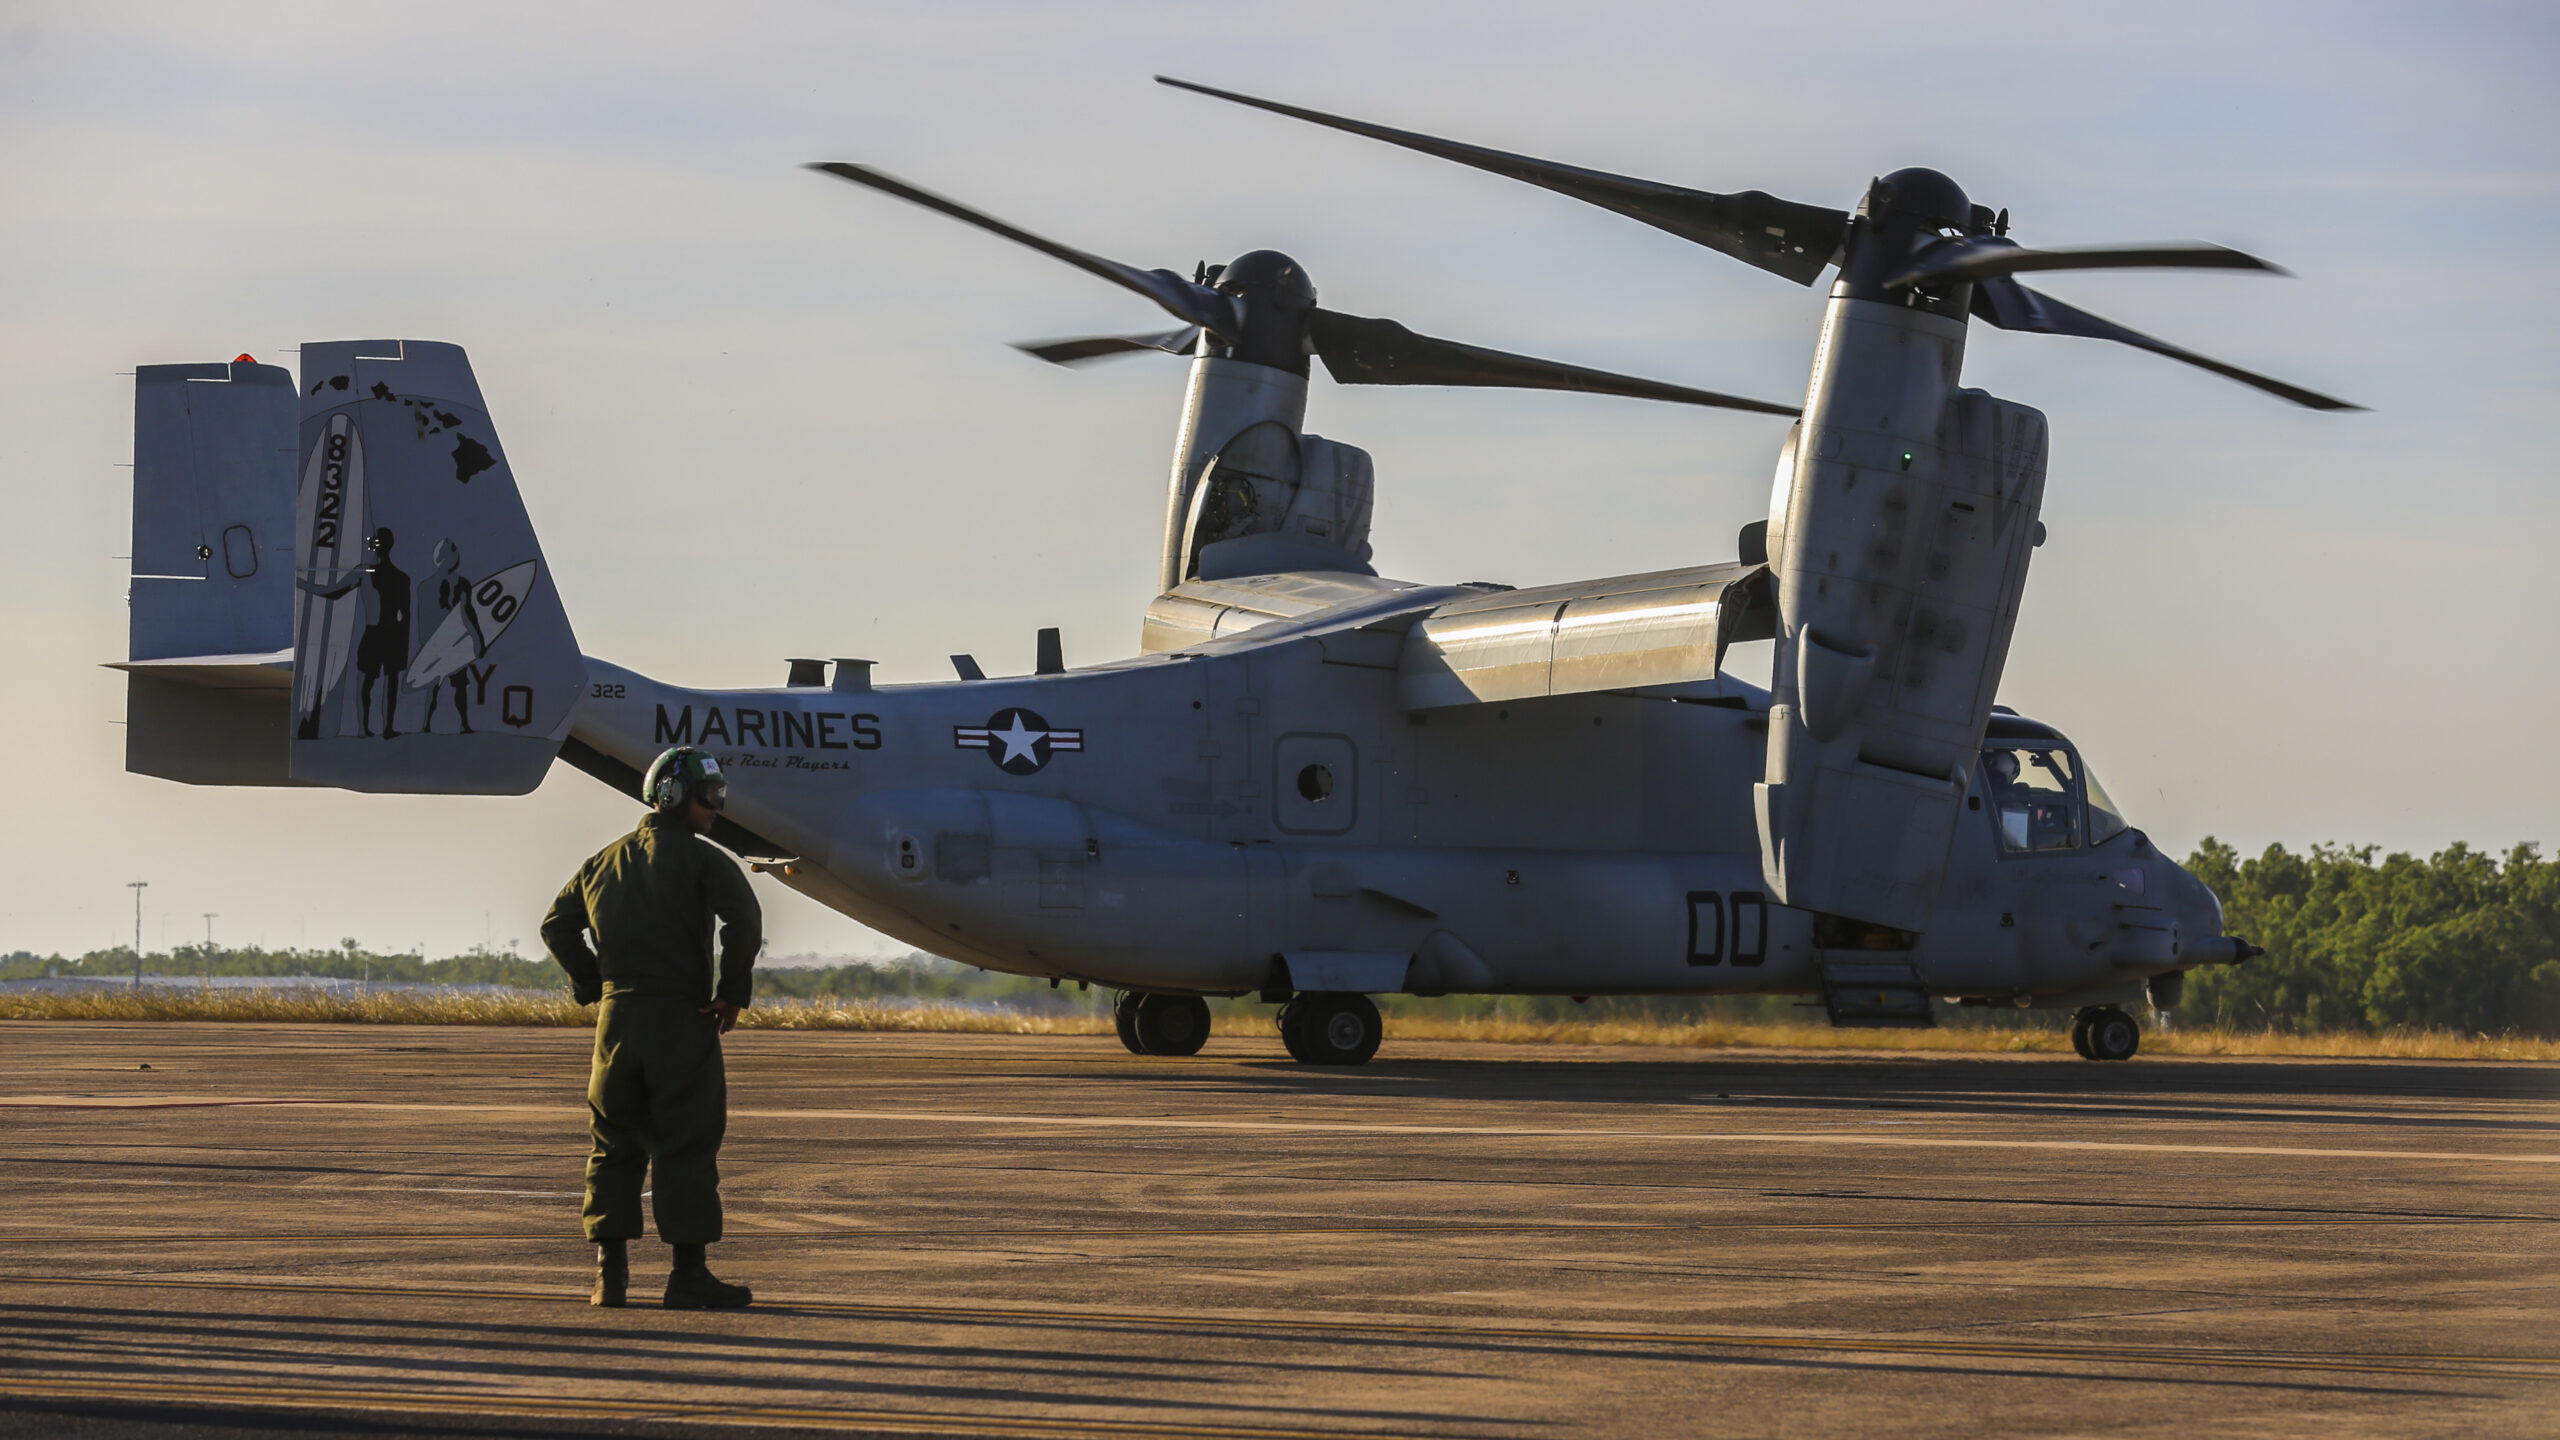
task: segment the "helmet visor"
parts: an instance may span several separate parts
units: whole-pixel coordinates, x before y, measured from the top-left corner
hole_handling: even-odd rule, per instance
[[[726,781],[715,781],[694,787],[693,798],[708,809],[717,812],[725,810],[728,787]]]

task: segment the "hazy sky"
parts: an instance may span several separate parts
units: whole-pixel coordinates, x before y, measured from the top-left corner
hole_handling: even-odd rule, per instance
[[[0,470],[15,542],[0,573],[1,745],[13,807],[0,949],[87,950],[130,934],[132,879],[149,879],[143,939],[259,941],[457,947],[523,938],[567,870],[633,818],[635,805],[564,769],[530,799],[409,799],[185,787],[121,772],[124,637],[132,367],[382,335],[468,346],[585,650],[690,684],[778,684],[786,654],[876,656],[885,680],[944,678],[952,650],[1027,672],[1037,626],[1063,625],[1071,664],[1132,653],[1153,576],[1181,364],[1155,357],[1067,372],[1006,350],[1003,341],[1166,325],[1138,299],[992,238],[796,168],[815,159],[861,160],[1141,267],[1287,249],[1333,305],[1455,338],[1790,402],[1802,396],[1821,296],[1617,217],[1484,174],[1149,84],[1158,71],[1623,173],[1847,207],[1874,173],[1919,163],[1948,171],[2034,245],[2201,238],[2250,249],[2299,275],[2061,275],[2043,288],[2118,321],[2375,409],[2322,416],[2116,345],[1976,331],[1966,380],[2048,411],[2054,432],[2046,521],[2002,698],[2072,733],[2131,816],[2175,854],[2209,832],[2239,844],[2560,842],[2560,463],[2544,434],[2559,389],[2560,9],[2519,5],[1186,4],[161,6],[0,2]],[[1378,564],[1389,575],[1534,584],[1723,559],[1765,502],[1783,420],[1581,396],[1337,388],[1317,379],[1308,424],[1376,455]],[[781,891],[766,892],[778,951],[866,952],[889,942]]]

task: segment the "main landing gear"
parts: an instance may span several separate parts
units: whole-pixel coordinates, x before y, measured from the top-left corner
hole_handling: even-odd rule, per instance
[[[1122,1043],[1133,1055],[1188,1056],[1199,1053],[1210,1033],[1211,1017],[1206,1001],[1197,996],[1132,992],[1123,992],[1115,1006],[1115,1026]]]
[[[1373,1058],[1383,1038],[1383,1023],[1377,1007],[1366,995],[1350,992],[1301,992],[1289,1000],[1278,1013],[1278,1028],[1289,1054],[1303,1064],[1361,1065]],[[1115,1029],[1125,1048],[1135,1055],[1190,1056],[1200,1052],[1210,1031],[1211,1016],[1206,1002],[1198,996],[1130,991],[1122,993],[1114,1006]]]
[[[1284,1005],[1277,1016],[1280,1033],[1290,1055],[1303,1064],[1363,1065],[1374,1056],[1383,1038],[1383,1022],[1375,1005],[1363,994],[1349,992],[1307,992],[1294,997]]]
[[[2140,1028],[2132,1016],[2113,1005],[2082,1010],[2075,1018],[2072,1033],[2074,1048],[2083,1058],[2099,1061],[2119,1061],[2132,1059],[2140,1046]]]

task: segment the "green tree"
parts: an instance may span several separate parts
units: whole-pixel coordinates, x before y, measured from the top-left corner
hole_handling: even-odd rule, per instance
[[[2304,855],[2277,845],[2244,862],[2232,848],[2208,837],[2189,859],[2189,868],[2222,898],[2228,929],[2266,947],[2267,954],[2239,968],[2198,970],[2189,978],[2189,1012],[2221,1023],[2294,1029],[2436,1027],[2475,1032],[2560,1033],[2560,861],[2542,859],[2535,845],[2517,845],[2502,860],[2459,843],[2422,860],[2398,852],[2376,859],[2376,848],[2315,845]]]

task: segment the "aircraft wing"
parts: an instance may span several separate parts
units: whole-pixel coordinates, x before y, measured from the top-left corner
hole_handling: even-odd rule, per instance
[[[1736,562],[1529,589],[1472,594],[1443,603],[1408,630],[1398,663],[1399,699],[1407,710],[1604,691],[1618,691],[1712,679],[1725,649],[1737,640],[1771,638],[1776,613],[1767,566]]]
[[[1425,606],[1444,589],[1347,572],[1288,572],[1217,580],[1189,580],[1151,602],[1145,615],[1142,648],[1149,653],[1181,649],[1234,636],[1265,626],[1312,617],[1330,618],[1330,612],[1365,615],[1382,600],[1395,610],[1400,597],[1410,597]]]
[[[1145,648],[1152,653],[1203,645],[1268,644],[1317,633],[1340,662],[1395,669],[1402,708],[1418,709],[1693,683],[1715,678],[1725,649],[1737,641],[1771,638],[1775,632],[1774,589],[1766,565],[1735,562],[1525,589],[1431,586],[1349,574],[1299,573],[1186,582],[1148,607]]]

